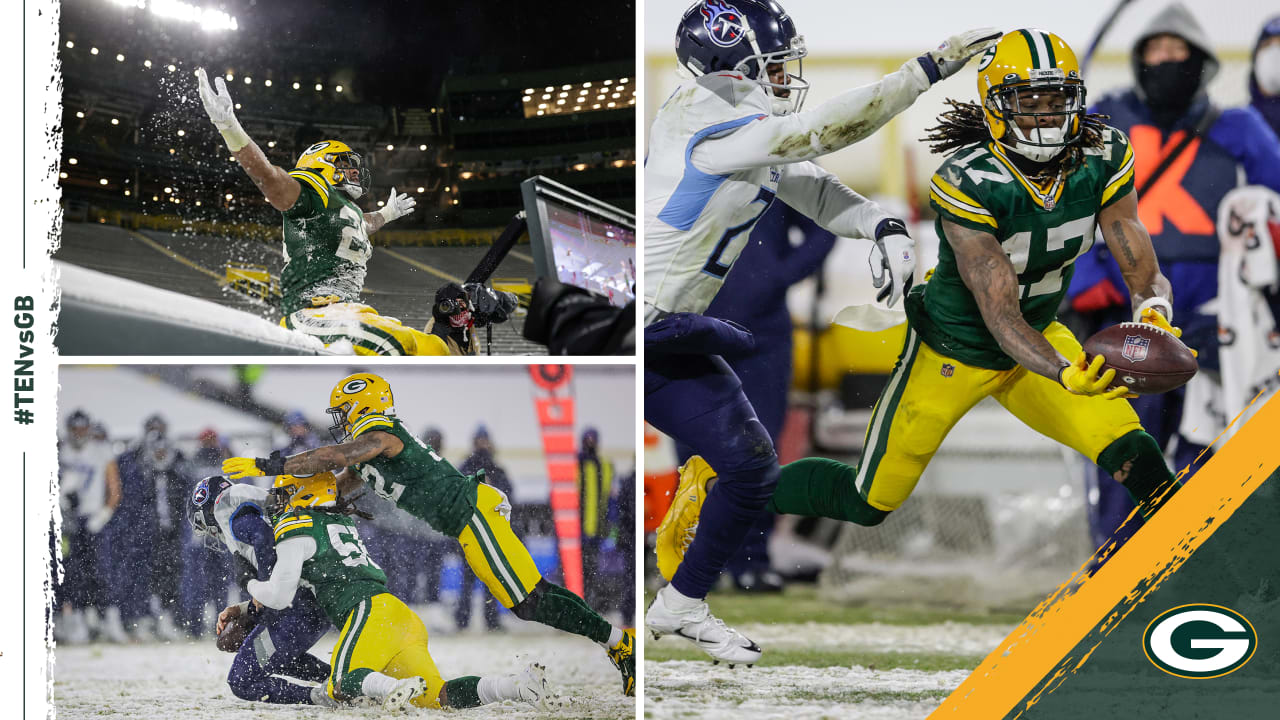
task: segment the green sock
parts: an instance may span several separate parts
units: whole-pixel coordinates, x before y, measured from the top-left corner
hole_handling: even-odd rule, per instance
[[[805,458],[781,467],[778,484],[766,509],[776,514],[790,514],[825,517],[866,526],[879,525],[890,513],[870,506],[858,491],[855,482],[856,469],[844,463],[824,458]]]
[[[481,706],[481,702],[478,693],[479,676],[465,676],[449,680],[444,683],[445,697],[445,706],[452,708],[468,708]]]
[[[349,671],[343,675],[338,688],[340,693],[347,698],[355,698],[364,694],[362,686],[364,680],[373,670],[366,668],[358,668]]]
[[[1182,485],[1166,465],[1160,447],[1149,434],[1141,430],[1134,430],[1111,443],[1097,458],[1096,464],[1119,481],[1128,493],[1144,519],[1150,518]]]
[[[537,601],[532,620],[568,632],[584,636],[598,643],[604,643],[608,640],[612,626],[580,597],[566,589],[543,580],[545,588]]]

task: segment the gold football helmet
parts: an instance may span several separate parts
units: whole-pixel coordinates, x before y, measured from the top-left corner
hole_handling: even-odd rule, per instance
[[[986,124],[992,138],[1005,147],[1036,162],[1048,162],[1080,138],[1086,107],[1086,94],[1078,60],[1070,47],[1056,34],[1034,29],[1022,29],[1006,33],[998,43],[986,51],[979,62],[977,82]],[[1028,127],[1024,127],[1018,121],[1020,117]]]
[[[293,510],[320,507],[332,507],[337,505],[338,493],[336,477],[331,471],[309,475],[280,475],[276,477],[269,492],[269,512],[274,515]]]
[[[357,199],[369,190],[371,178],[361,156],[345,143],[335,140],[326,140],[314,144],[307,148],[298,159],[296,167],[312,170],[320,174],[332,185],[342,190],[353,199]]]
[[[336,441],[341,442],[349,437],[350,427],[361,417],[369,413],[394,414],[395,410],[392,392],[388,382],[380,376],[370,373],[357,373],[344,378],[335,385],[331,393],[331,403],[327,411],[334,421],[329,431]]]

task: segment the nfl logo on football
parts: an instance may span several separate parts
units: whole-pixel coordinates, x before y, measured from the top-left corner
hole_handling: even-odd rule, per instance
[[[1150,339],[1134,335],[1126,335],[1123,347],[1122,354],[1125,359],[1131,362],[1140,362],[1147,359]]]

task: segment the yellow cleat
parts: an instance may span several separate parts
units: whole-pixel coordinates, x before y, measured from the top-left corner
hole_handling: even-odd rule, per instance
[[[622,675],[624,695],[629,696],[635,696],[635,661],[634,650],[635,632],[631,629],[625,629],[621,640],[607,650],[608,657]]]
[[[660,573],[667,581],[671,580],[682,561],[685,553],[695,537],[702,506],[706,498],[708,482],[716,478],[716,473],[701,457],[694,455],[679,470],[679,483],[671,504],[656,532],[656,545],[657,565]]]

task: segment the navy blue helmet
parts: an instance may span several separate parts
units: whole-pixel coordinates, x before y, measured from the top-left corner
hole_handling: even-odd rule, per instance
[[[222,549],[221,532],[214,515],[215,501],[222,492],[233,484],[222,476],[211,476],[203,479],[195,486],[187,506],[187,519],[195,535],[208,547],[215,549]]]
[[[774,99],[774,109],[778,114],[799,110],[809,85],[804,81],[801,60],[807,54],[803,37],[797,34],[793,20],[775,0],[700,0],[687,9],[678,26],[675,44],[679,64],[695,76],[724,71],[739,72],[763,85]],[[768,67],[775,65],[784,75],[781,82],[771,81]],[[795,73],[787,66],[792,62],[796,63]]]

